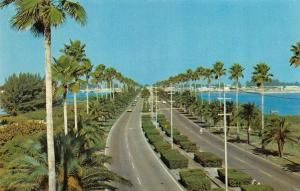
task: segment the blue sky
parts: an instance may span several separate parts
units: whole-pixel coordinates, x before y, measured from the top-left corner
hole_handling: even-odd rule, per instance
[[[237,62],[242,64],[246,68],[245,75],[245,81],[250,79],[253,65],[263,61],[271,66],[271,71],[277,79],[284,81],[300,81],[300,69],[295,69],[289,66],[288,60],[291,54],[290,45],[300,40],[300,1],[294,0],[252,0],[248,1],[240,0],[90,0],[82,2],[87,11],[88,21],[87,25],[83,27],[69,20],[63,25],[53,31],[53,56],[58,56],[60,48],[71,39],[79,39],[87,45],[87,53],[94,65],[101,63],[114,67],[118,70],[141,83],[150,83],[166,78],[171,75],[199,66],[210,67],[215,61],[222,60],[227,68]],[[44,58],[43,38],[34,38],[29,31],[18,32],[10,28],[9,19],[14,13],[14,8],[0,10],[0,84],[4,82],[5,78],[12,73],[25,72],[37,72],[44,74]]]

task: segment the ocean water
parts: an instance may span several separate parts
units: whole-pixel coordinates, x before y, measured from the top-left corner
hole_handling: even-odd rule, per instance
[[[282,115],[300,115],[300,93],[276,93],[268,94],[266,93],[264,97],[264,112],[266,113],[270,113],[271,111],[275,111]],[[239,102],[242,103],[247,103],[249,102],[254,103],[258,106],[261,107],[261,94],[240,92],[239,95]],[[226,92],[226,97],[232,98],[230,99],[235,102],[235,92]],[[215,92],[214,92],[212,93],[211,94],[211,99],[216,99],[219,97],[219,93]],[[207,92],[202,94],[204,99],[208,99],[208,93]],[[221,95],[223,96],[223,91]],[[198,95],[200,98],[200,93]]]

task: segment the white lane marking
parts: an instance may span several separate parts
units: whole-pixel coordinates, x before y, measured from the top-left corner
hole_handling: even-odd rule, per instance
[[[141,186],[142,185],[139,177],[137,177],[138,182]]]
[[[135,167],[132,161],[131,162],[132,168],[135,169]]]

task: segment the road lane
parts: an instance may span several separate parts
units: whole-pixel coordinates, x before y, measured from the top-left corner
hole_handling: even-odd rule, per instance
[[[282,191],[286,190],[291,191],[300,191],[300,177],[289,172],[286,172],[282,169],[274,165],[255,155],[245,151],[242,149],[228,143],[228,161],[229,167],[240,169],[248,173],[258,181],[272,186],[278,191]],[[199,126],[194,123],[181,114],[177,110],[173,110],[173,118],[174,126],[193,141],[197,143],[201,150],[212,152],[224,159],[224,141],[214,135],[213,135],[206,131],[200,135],[199,130]],[[170,121],[170,111],[167,109],[160,110],[165,114]],[[166,108],[167,105],[161,105],[162,108]]]
[[[160,160],[155,155],[149,146],[145,138],[140,126],[141,121],[140,116],[142,108],[142,100],[139,100],[136,107],[130,112],[124,113],[116,123],[112,129],[109,136],[107,146],[107,154],[112,156],[112,162],[110,166],[111,170],[130,180],[133,185],[134,186],[130,187],[123,185],[118,185],[122,191],[135,191],[133,190],[144,191],[181,191],[182,189],[169,173],[163,168]]]

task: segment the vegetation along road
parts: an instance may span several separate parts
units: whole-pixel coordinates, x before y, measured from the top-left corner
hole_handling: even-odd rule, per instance
[[[140,99],[132,112],[123,113],[123,114],[115,124],[110,133],[107,144],[107,152],[112,158],[111,170],[117,173],[123,177],[129,179],[133,185],[132,187],[124,185],[119,186],[120,190],[129,190],[131,191],[136,190],[141,191],[145,190],[152,191],[150,190],[161,191],[177,191],[181,190],[176,182],[162,165],[149,146],[147,141],[146,141],[140,126],[140,116],[142,108],[142,102]]]
[[[228,143],[228,161],[229,167],[242,170],[248,173],[254,177],[257,181],[266,184],[271,185],[278,191],[288,190],[291,191],[300,191],[300,176],[289,173],[265,160]],[[201,150],[213,152],[220,157],[224,158],[224,142],[219,138],[205,131],[204,133],[200,135],[199,130],[199,126],[197,125],[174,109],[173,116],[174,125],[180,132],[189,137],[190,140],[195,142],[199,145]],[[161,104],[162,113],[166,115],[167,119],[170,120],[170,113],[169,109],[162,109],[167,107]]]

